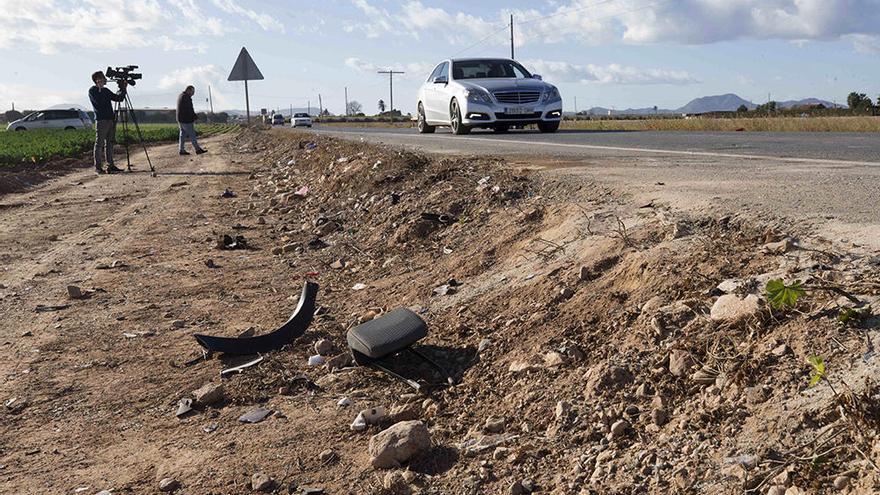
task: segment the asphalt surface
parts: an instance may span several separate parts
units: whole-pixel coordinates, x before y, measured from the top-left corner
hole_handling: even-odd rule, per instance
[[[646,153],[657,151],[661,154],[676,154],[680,152],[683,156],[698,153],[755,157],[798,158],[812,160],[867,162],[880,166],[880,136],[872,133],[804,133],[686,132],[598,131],[561,130],[553,134],[543,134],[532,130],[514,131],[501,135],[479,129],[466,136],[454,136],[445,129],[438,129],[434,135],[419,135],[414,128],[350,128],[331,126],[315,126],[316,131],[362,136],[372,141],[379,140],[388,144],[417,145],[428,151],[469,153],[534,154],[557,156],[576,156],[610,154],[629,154],[634,150]]]
[[[702,215],[743,215],[767,223],[778,222],[799,232],[818,234],[840,243],[861,245],[880,250],[880,136],[869,133],[748,133],[726,132],[608,132],[562,131],[555,134],[542,134],[536,131],[511,132],[503,135],[477,131],[467,136],[455,136],[441,128],[433,135],[420,135],[410,128],[346,128],[333,126],[317,127],[313,131],[346,139],[379,143],[433,153],[504,156],[511,165],[552,169],[557,173],[584,174],[629,196],[636,202],[655,204]]]

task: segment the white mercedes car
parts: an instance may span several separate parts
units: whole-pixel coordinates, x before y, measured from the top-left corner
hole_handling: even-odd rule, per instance
[[[449,59],[438,64],[419,90],[417,106],[418,127],[419,133],[433,133],[437,126],[449,126],[455,134],[468,134],[472,128],[490,128],[498,132],[506,132],[513,126],[536,124],[541,132],[552,133],[558,129],[562,115],[562,100],[557,87],[542,81],[540,75],[533,75],[517,62],[509,59]]]

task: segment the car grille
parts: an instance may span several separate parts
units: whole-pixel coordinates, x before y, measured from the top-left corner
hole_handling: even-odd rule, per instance
[[[541,93],[537,91],[501,91],[493,93],[497,101],[501,103],[516,104],[521,104],[534,103],[538,101]]]
[[[531,114],[508,115],[505,113],[500,113],[496,112],[495,115],[497,120],[522,120],[541,119],[541,112],[535,112]]]

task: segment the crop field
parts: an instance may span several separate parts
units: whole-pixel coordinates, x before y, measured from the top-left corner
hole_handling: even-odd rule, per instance
[[[42,163],[55,158],[73,157],[90,150],[94,143],[94,130],[62,130],[44,130],[13,132],[0,132],[0,166],[25,163]],[[145,124],[140,126],[145,143],[176,140],[179,132],[178,126],[171,124]],[[226,133],[237,128],[236,124],[202,124],[195,126],[200,137]],[[136,133],[132,128],[125,134],[120,128],[117,133],[117,144],[136,142]]]

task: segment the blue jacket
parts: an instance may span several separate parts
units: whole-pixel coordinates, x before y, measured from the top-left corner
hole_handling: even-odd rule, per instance
[[[121,89],[118,93],[114,93],[106,87],[100,88],[94,86],[89,89],[89,97],[95,113],[95,120],[114,120],[114,111],[112,102],[122,102],[125,98],[125,90]]]

